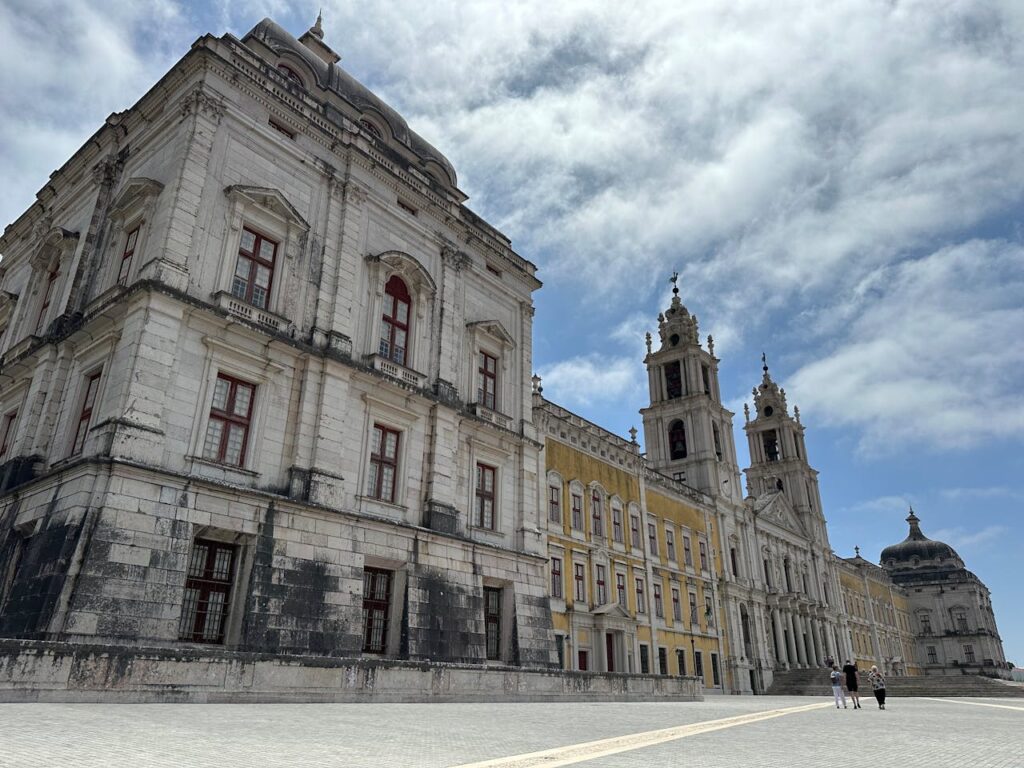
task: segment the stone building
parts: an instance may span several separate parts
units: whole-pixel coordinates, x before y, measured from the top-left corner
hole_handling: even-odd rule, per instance
[[[855,548],[856,553],[854,558],[840,558],[838,564],[844,611],[847,619],[853,655],[850,659],[862,670],[875,665],[888,676],[921,675],[916,647],[908,596],[905,590],[892,582],[885,570],[861,557],[859,548]]]
[[[911,508],[906,520],[909,526],[908,536],[901,542],[883,549],[879,561],[893,583],[905,591],[916,640],[916,657],[924,673],[928,675],[982,674],[1009,678],[1009,673],[988,590],[978,577],[966,568],[965,563],[950,545],[927,538],[922,532],[919,519]]]
[[[709,496],[650,468],[633,440],[624,440],[543,398],[538,381],[534,397],[534,416],[545,443],[544,454],[547,483],[546,508],[551,607],[560,663],[567,669],[699,677],[708,690],[725,690],[721,609],[716,590],[722,561],[712,545],[714,507]]]
[[[318,24],[298,39],[266,19],[241,38],[204,36],[137,104],[109,119],[50,179],[33,206],[3,232],[0,292],[0,636],[97,644],[200,648],[210,644],[246,651],[506,663],[543,668],[554,664],[543,520],[538,520],[538,450],[530,385],[534,266],[511,249],[508,239],[468,210],[451,164],[395,112],[340,67]]]

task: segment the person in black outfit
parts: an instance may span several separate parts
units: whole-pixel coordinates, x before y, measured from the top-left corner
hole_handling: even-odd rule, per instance
[[[857,667],[847,658],[842,670],[845,675],[846,689],[850,695],[854,705],[854,709],[860,709],[861,707],[859,698],[858,687]]]

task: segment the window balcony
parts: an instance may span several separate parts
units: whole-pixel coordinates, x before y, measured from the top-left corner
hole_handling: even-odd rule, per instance
[[[506,415],[491,409],[478,402],[470,404],[470,409],[473,414],[482,419],[505,429],[512,429],[512,417]]]
[[[397,363],[377,353],[367,355],[367,360],[373,369],[393,379],[418,389],[424,388],[427,376]]]
[[[264,327],[273,332],[281,332],[287,328],[290,322],[286,318],[256,306],[238,298],[227,291],[219,291],[214,296],[216,305],[227,313]]]

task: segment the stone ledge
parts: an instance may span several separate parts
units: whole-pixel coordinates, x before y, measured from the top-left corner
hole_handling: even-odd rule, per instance
[[[581,701],[692,701],[704,698],[697,678],[582,672],[464,664],[447,664],[415,661],[289,656],[197,648],[135,648],[74,644],[62,642],[0,639],[0,702],[197,702],[368,702]]]

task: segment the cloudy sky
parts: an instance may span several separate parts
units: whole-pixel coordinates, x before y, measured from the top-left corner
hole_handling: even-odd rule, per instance
[[[347,69],[385,98],[454,162],[471,207],[509,235],[518,251],[538,265],[545,287],[536,295],[535,362],[549,397],[624,436],[646,401],[643,336],[669,298],[668,276],[678,269],[683,300],[716,339],[724,397],[738,413],[759,376],[761,350],[808,425],[807,445],[821,481],[833,548],[848,556],[857,544],[869,558],[906,535],[905,511],[912,502],[926,533],[951,543],[992,590],[1008,657],[1024,665],[1024,612],[1018,610],[1024,432],[1024,5],[1017,0],[835,0],[815,5],[793,0],[649,0],[633,3],[526,0],[516,2],[323,0],[326,36]],[[320,2],[249,1],[179,2],[4,0],[0,7],[0,222],[14,221],[55,169],[113,112],[129,107],[203,34],[243,33],[268,14],[298,35],[313,22]]]

